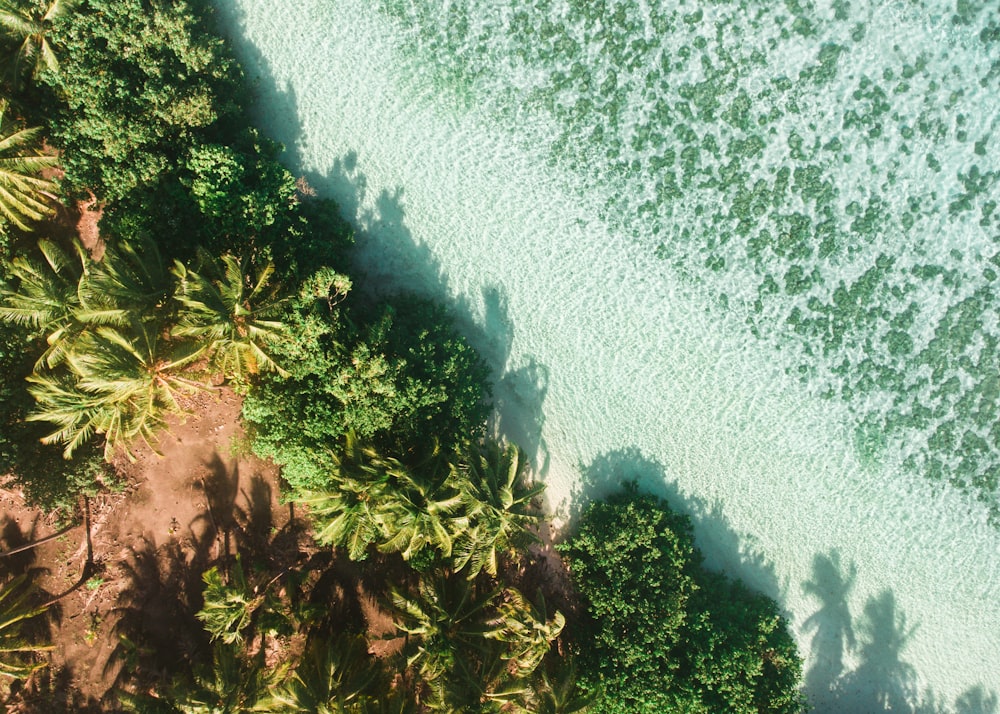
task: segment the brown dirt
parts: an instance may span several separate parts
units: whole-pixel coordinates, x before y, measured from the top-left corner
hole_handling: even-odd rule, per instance
[[[105,247],[100,234],[99,223],[103,216],[104,204],[98,202],[94,194],[90,193],[88,200],[77,200],[75,209],[78,215],[76,226],[76,232],[83,246],[90,252],[93,259],[98,262],[103,256]]]
[[[123,667],[139,658],[166,663],[195,647],[201,626],[190,615],[200,604],[200,574],[210,565],[237,551],[237,545],[272,542],[289,524],[289,510],[279,505],[277,468],[251,456],[235,453],[244,438],[238,422],[240,399],[228,389],[221,389],[191,400],[188,418],[175,420],[157,443],[158,454],[147,448],[139,451],[136,462],[121,465],[130,477],[126,492],[90,499],[94,570],[83,578],[87,557],[85,530],[81,525],[34,549],[0,559],[0,569],[9,573],[33,571],[45,598],[57,600],[51,611],[51,638],[55,645],[46,674],[28,683],[51,709],[100,710],[100,701],[115,684]],[[56,520],[28,506],[19,490],[0,489],[0,551],[5,552],[57,532]],[[141,632],[144,640],[160,644],[164,650],[154,653],[132,650],[122,638]],[[298,544],[295,538],[268,556],[296,558]]]

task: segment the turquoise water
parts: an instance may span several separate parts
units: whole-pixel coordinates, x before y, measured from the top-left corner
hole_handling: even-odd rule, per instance
[[[1000,541],[995,527],[1000,454],[998,320],[1000,81],[1000,20],[984,3],[716,3],[676,5],[635,0],[461,2],[302,0],[277,10],[264,0],[237,0],[219,7],[251,75],[260,76],[260,119],[318,191],[339,199],[360,230],[361,264],[376,283],[400,284],[449,298],[496,371],[501,430],[527,446],[549,487],[552,509],[570,515],[584,496],[635,476],[691,513],[708,559],[779,599],[807,656],[807,692],[820,711],[938,710],[989,711],[1000,682]]]

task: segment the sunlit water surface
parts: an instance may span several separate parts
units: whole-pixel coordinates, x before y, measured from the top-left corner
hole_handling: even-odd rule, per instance
[[[1000,533],[992,526],[1000,461],[999,211],[1000,21],[985,3],[853,2],[737,2],[671,6],[651,0],[499,0],[489,3],[417,0],[218,0],[219,13],[251,77],[259,78],[259,115],[266,130],[288,147],[288,159],[321,193],[336,198],[359,229],[360,264],[375,281],[447,297],[496,371],[501,428],[530,451],[549,488],[552,509],[570,515],[583,497],[635,477],[691,514],[708,560],[778,599],[806,656],[806,690],[819,711],[995,711],[1000,683]]]

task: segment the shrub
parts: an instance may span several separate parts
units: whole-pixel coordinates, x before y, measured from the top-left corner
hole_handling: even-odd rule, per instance
[[[588,617],[581,634],[581,674],[584,685],[593,691],[602,690],[594,708],[599,712],[787,712],[800,712],[803,702],[797,688],[802,664],[774,602],[718,574],[704,572],[688,519],[672,512],[664,500],[640,494],[634,485],[605,502],[593,502],[582,517],[578,533],[559,548],[567,557],[576,584],[586,603]]]

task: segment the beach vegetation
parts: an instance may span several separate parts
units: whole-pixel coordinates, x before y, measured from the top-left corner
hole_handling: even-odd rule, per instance
[[[577,532],[558,548],[567,558],[575,583],[586,603],[587,619],[579,628],[580,669],[585,688],[599,694],[593,707],[596,712],[764,712],[801,712],[804,705],[798,689],[802,667],[793,641],[773,601],[703,567],[687,518],[673,512],[664,500],[640,493],[633,485],[604,501],[592,503],[582,516]]]

